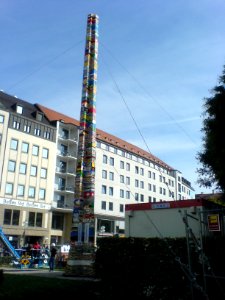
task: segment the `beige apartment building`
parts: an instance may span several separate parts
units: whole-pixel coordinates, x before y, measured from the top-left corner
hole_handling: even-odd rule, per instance
[[[48,108],[38,104],[32,104],[0,91],[0,226],[9,240],[16,248],[33,242],[37,240],[42,244],[48,244],[54,242],[60,245],[69,243],[71,231],[76,169],[76,165],[79,131],[79,121]],[[152,203],[164,201],[183,200],[192,198],[193,189],[190,182],[184,178],[181,172],[174,169],[158,158],[140,148],[97,128],[96,168],[95,181],[95,193],[94,212],[96,221],[95,238],[107,235],[124,234],[125,230],[125,205],[135,203]]]

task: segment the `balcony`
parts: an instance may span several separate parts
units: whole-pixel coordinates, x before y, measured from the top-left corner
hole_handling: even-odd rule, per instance
[[[78,144],[78,138],[71,135],[71,136],[60,134],[58,136],[59,141],[60,140],[61,140],[65,141],[70,144],[70,143],[73,144]]]
[[[67,151],[67,152],[58,151],[57,155],[64,158],[69,159],[73,159],[74,161],[77,157],[76,158],[76,153],[74,151],[72,152]]]
[[[59,192],[68,193],[74,194],[75,188],[74,186],[61,186],[55,185],[55,191]]]

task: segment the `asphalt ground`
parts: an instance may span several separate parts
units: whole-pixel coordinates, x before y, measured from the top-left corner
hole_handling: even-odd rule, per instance
[[[65,276],[65,272],[60,270],[55,270],[50,272],[49,269],[28,269],[22,268],[24,269],[14,268],[10,268],[2,267],[1,269],[2,269],[4,274],[26,275],[33,276],[45,277],[52,278],[56,278],[68,280],[79,280],[94,281],[98,281],[98,279],[89,277],[83,277]]]

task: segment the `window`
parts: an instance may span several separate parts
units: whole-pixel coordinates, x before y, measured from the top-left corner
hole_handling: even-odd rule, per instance
[[[101,208],[102,210],[106,210],[106,201],[102,201],[101,204]]]
[[[109,202],[109,211],[113,211],[113,202]]]
[[[41,168],[41,178],[47,178],[47,169],[45,168]]]
[[[42,213],[29,212],[28,221],[28,226],[33,227],[42,227],[42,223],[43,215]]]
[[[140,201],[143,202],[144,202],[144,195],[142,193],[140,196]]]
[[[44,138],[49,139],[50,139],[50,132],[46,131],[44,133]]]
[[[138,166],[135,166],[135,173],[138,174],[139,172],[139,170]]]
[[[113,196],[113,191],[114,193],[113,187],[109,187],[109,195],[112,196]]]
[[[122,175],[120,175],[120,183],[124,183],[124,176]]]
[[[107,187],[104,185],[102,185],[102,194],[106,194],[107,191]]]
[[[124,190],[122,189],[120,189],[120,197],[123,198],[124,198]]]
[[[4,116],[2,115],[0,115],[0,123],[4,123]]]
[[[41,121],[43,120],[43,113],[37,111],[36,114],[36,120]]]
[[[23,112],[23,107],[21,105],[17,105],[16,110],[16,111],[18,114],[22,114]]]
[[[126,170],[129,171],[130,171],[130,163],[126,163]]]
[[[33,145],[32,149],[32,153],[34,156],[38,156],[39,151],[39,147],[35,145]]]
[[[153,192],[156,192],[156,185],[153,185]]]
[[[23,197],[24,195],[25,186],[23,185],[18,185],[17,190],[17,196],[19,197]]]
[[[178,183],[178,192],[181,192],[181,185],[182,184]]]
[[[139,194],[137,193],[135,193],[135,200],[138,201],[139,199]]]
[[[39,128],[35,128],[34,131],[34,135],[39,136],[41,135],[41,130]]]
[[[13,128],[19,130],[20,128],[20,123],[17,121],[13,121]]]
[[[42,157],[44,158],[48,158],[49,152],[49,150],[45,148],[43,148],[42,151]]]
[[[25,163],[20,163],[19,169],[19,173],[22,174],[26,174],[26,170],[27,166]]]
[[[29,133],[30,133],[31,129],[31,126],[26,124],[24,126],[24,132]]]
[[[114,173],[113,172],[109,172],[109,179],[113,181],[114,179]]]
[[[56,195],[57,205],[58,208],[62,208],[65,207],[65,201],[64,203],[65,199],[65,196],[61,195]]]
[[[144,175],[144,169],[142,168],[140,168],[140,174],[143,175]]]
[[[62,129],[62,138],[64,139],[68,139],[69,137],[69,131],[66,129]]]
[[[18,210],[5,209],[4,212],[4,219],[3,224],[6,225],[12,225],[17,226],[19,225],[20,211]]]
[[[5,193],[9,195],[12,195],[13,193],[13,184],[11,183],[6,183],[5,189]]]
[[[120,161],[120,168],[123,169],[124,169],[124,161]]]
[[[152,189],[152,185],[150,184],[148,184],[148,190],[151,191]]]
[[[151,178],[151,171],[148,171],[148,178]]]
[[[29,148],[29,144],[25,142],[22,142],[22,152],[27,153],[28,153]]]
[[[106,170],[102,170],[102,177],[103,179],[107,179],[107,171]]]
[[[122,204],[120,204],[120,212],[123,213],[124,211],[124,205]]]
[[[52,229],[64,230],[63,229],[64,219],[64,215],[59,213],[54,213],[52,217]]]
[[[130,199],[130,191],[126,191],[126,199]]]
[[[11,159],[8,163],[8,171],[11,172],[15,172],[16,164],[16,162],[15,161],[11,161]]]
[[[148,196],[148,202],[152,202],[152,197],[150,196]]]
[[[103,155],[103,163],[106,164],[107,164],[107,156],[105,155]]]
[[[59,190],[65,190],[66,182],[65,178],[59,177],[58,180],[58,186]]]
[[[17,150],[18,146],[18,140],[14,139],[11,139],[10,148],[10,149],[15,150]]]
[[[66,156],[68,153],[68,146],[63,144],[61,144],[60,147],[60,154],[64,156]]]
[[[31,166],[30,175],[33,176],[37,176],[37,166],[32,166],[34,165]]]
[[[126,184],[129,185],[130,185],[130,177],[126,177]]]
[[[114,158],[112,157],[110,157],[110,161],[109,162],[111,166],[114,166]]]
[[[31,198],[35,198],[35,187],[29,187],[28,193],[28,197]]]
[[[142,181],[140,181],[140,188],[144,189],[144,182]]]
[[[136,178],[135,181],[135,187],[139,187],[139,182]]]
[[[46,190],[44,189],[40,189],[39,192],[39,199],[41,200],[45,200],[45,198]]]

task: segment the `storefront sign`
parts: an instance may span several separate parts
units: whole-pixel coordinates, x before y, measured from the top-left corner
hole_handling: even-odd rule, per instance
[[[220,231],[220,223],[219,216],[218,214],[214,214],[212,215],[208,215],[208,227],[209,231]]]

